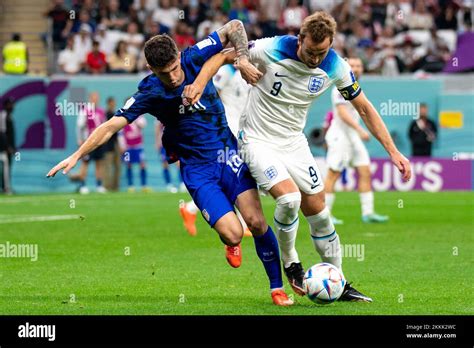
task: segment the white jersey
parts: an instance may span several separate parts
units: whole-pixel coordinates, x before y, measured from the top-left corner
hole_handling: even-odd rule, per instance
[[[213,82],[224,105],[227,120],[229,127],[236,138],[239,127],[240,118],[245,108],[248,98],[250,87],[242,78],[240,73],[232,64],[228,64],[221,67],[214,77]]]
[[[332,91],[331,97],[333,108],[333,119],[325,137],[328,149],[326,159],[327,164],[329,168],[340,173],[345,168],[350,167],[370,166],[370,158],[364,143],[355,129],[342,120],[337,110],[338,105],[345,105],[349,115],[357,122],[361,121],[358,113],[351,103],[344,99],[338,90],[335,87]]]
[[[356,141],[360,139],[359,135],[355,129],[342,120],[337,110],[337,106],[344,105],[352,119],[358,123],[360,122],[360,117],[357,111],[349,101],[345,100],[337,88],[333,88],[331,95],[332,107],[333,115],[333,119],[327,133],[326,137],[339,136],[344,137],[351,142]]]
[[[330,49],[326,57],[317,68],[311,69],[301,62],[297,56],[297,36],[286,35],[262,39],[249,43],[250,61],[265,74],[253,89],[251,88],[249,99],[241,123],[243,132],[239,136],[262,141],[279,145],[291,143],[295,137],[302,136],[306,122],[307,112],[312,102],[333,84],[349,100],[355,98],[361,90],[347,62],[338,55],[334,50]]]

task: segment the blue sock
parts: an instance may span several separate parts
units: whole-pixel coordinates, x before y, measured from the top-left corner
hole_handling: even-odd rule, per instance
[[[96,181],[97,188],[98,187],[102,186],[102,180],[98,179]]]
[[[133,166],[129,165],[127,167],[127,172],[126,172],[127,174],[128,186],[133,186],[133,178],[132,167]]]
[[[83,187],[86,186],[86,181],[85,180],[81,180],[79,186],[79,187]]]
[[[280,259],[279,248],[277,240],[270,226],[268,226],[268,230],[264,235],[260,236],[254,236],[254,240],[257,254],[261,260],[263,264],[268,277],[270,281],[270,289],[283,288],[282,275],[280,263]]]
[[[347,185],[348,181],[347,176],[347,172],[346,168],[344,168],[341,173],[341,179],[342,183],[344,186]]]
[[[171,183],[171,179],[169,170],[168,168],[164,168],[163,171],[164,176],[166,184],[169,185]]]
[[[146,186],[147,182],[147,177],[146,168],[141,168],[140,172],[141,184],[142,186]]]

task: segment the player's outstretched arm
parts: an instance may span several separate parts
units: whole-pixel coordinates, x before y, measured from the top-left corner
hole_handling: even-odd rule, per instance
[[[95,129],[92,133],[76,152],[64,160],[60,162],[48,172],[47,177],[54,177],[59,170],[64,169],[62,174],[66,174],[77,164],[78,160],[109,140],[112,135],[127,125],[128,122],[126,118],[122,117],[112,117],[112,118]]]
[[[358,96],[351,101],[352,105],[354,106],[369,130],[372,134],[382,145],[386,150],[390,156],[392,161],[402,174],[403,176],[403,180],[408,181],[411,177],[411,170],[409,161],[405,156],[398,151],[382,119],[377,111],[362,91]]]

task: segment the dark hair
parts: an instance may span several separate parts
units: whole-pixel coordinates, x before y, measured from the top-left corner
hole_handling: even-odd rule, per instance
[[[421,102],[420,105],[420,107],[426,107],[427,108],[428,107],[427,103],[423,102]]]
[[[15,101],[12,97],[7,97],[9,98],[4,99],[3,103],[3,107],[5,108],[10,107],[12,107]]]
[[[21,41],[21,34],[19,33],[13,33],[12,36],[12,41]]]
[[[120,45],[122,44],[126,44],[126,41],[122,40],[119,40],[116,45],[115,52],[117,56],[119,56],[120,50]]]
[[[331,43],[336,33],[337,25],[333,17],[329,14],[323,11],[318,11],[305,18],[302,24],[299,35],[303,41],[306,36],[310,36],[311,40],[318,44],[324,41],[326,37],[329,37]]]
[[[151,67],[165,67],[173,61],[178,58],[178,49],[175,43],[172,38],[165,34],[161,35],[157,35],[149,39],[145,44],[144,51],[147,62]]]

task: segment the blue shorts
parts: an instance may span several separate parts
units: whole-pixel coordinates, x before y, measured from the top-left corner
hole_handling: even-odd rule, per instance
[[[84,157],[83,159],[85,162],[102,160],[104,158],[105,154],[105,146],[103,145],[101,145]]]
[[[238,155],[234,155],[225,163],[219,163],[218,161],[201,164],[182,164],[181,171],[183,181],[197,206],[201,211],[202,215],[212,228],[222,216],[234,210],[234,204],[236,199],[239,194],[250,189],[256,189],[256,184],[246,164],[242,161]]]
[[[162,162],[168,162],[168,160],[165,148],[164,147],[160,147],[160,149],[158,150],[160,158]]]
[[[122,155],[122,159],[125,163],[129,163],[134,164],[144,162],[145,158],[143,148],[131,148],[126,150],[126,152]]]

